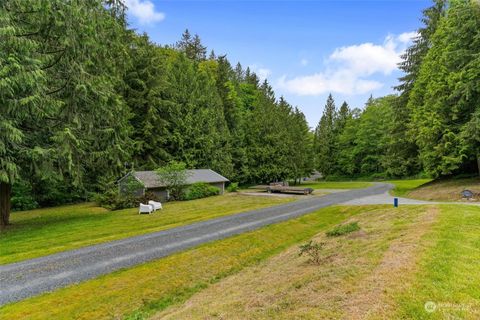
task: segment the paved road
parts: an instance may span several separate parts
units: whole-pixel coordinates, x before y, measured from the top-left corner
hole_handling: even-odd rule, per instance
[[[330,194],[322,197],[311,197],[307,199],[281,205],[227,216],[172,229],[91,246],[12,264],[0,266],[0,305],[19,300],[112,272],[119,269],[136,265],[163,257],[208,242],[228,237],[253,230],[271,224],[294,218],[331,205],[342,203],[355,199],[384,193],[393,186],[386,184],[376,184],[372,187]]]

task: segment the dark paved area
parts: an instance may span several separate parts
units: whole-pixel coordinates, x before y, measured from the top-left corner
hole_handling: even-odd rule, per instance
[[[209,242],[257,229],[264,226],[294,218],[328,206],[368,196],[385,193],[392,186],[387,184],[376,184],[372,187],[330,194],[322,197],[311,197],[295,202],[218,218],[172,229],[91,246],[42,257],[12,264],[0,266],[0,305],[19,300],[109,273],[122,268],[130,267],[153,260]]]

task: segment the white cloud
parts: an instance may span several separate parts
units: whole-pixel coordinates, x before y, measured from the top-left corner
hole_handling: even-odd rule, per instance
[[[140,24],[149,24],[161,21],[165,19],[165,14],[161,12],[155,10],[155,6],[151,1],[147,0],[126,0],[125,3],[128,8],[128,12],[139,21]]]
[[[252,65],[248,67],[257,75],[261,82],[268,78],[271,74],[272,73],[270,69],[259,67],[256,65]]]
[[[420,35],[415,31],[412,32],[406,32],[401,34],[396,38],[401,42],[407,44],[411,42],[414,39]]]
[[[289,80],[284,76],[279,79],[278,84],[281,88],[284,88],[293,93],[304,96],[311,95],[318,95],[329,92],[333,92],[347,94],[363,94],[382,87],[381,83],[376,81],[359,79],[345,70],[344,70],[330,74],[316,73],[316,74],[294,78]]]
[[[309,62],[307,59],[303,58],[302,60],[301,58],[300,64],[303,66],[307,66]]]
[[[369,77],[375,74],[379,74],[388,75],[397,69],[398,64],[401,60],[400,56],[404,51],[412,38],[416,36],[416,32],[403,33],[398,36],[387,36],[383,44],[363,43],[363,44],[341,47],[334,50],[325,62],[325,68],[323,71],[310,75],[301,76],[289,79],[285,75],[278,80],[278,85],[282,88],[290,92],[300,95],[318,95],[330,92],[353,95],[358,94],[364,94],[380,88],[383,84],[375,80],[369,79]]]

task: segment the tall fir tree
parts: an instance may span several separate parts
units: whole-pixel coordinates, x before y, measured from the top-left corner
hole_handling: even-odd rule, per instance
[[[326,176],[332,173],[334,166],[335,142],[335,121],[337,114],[334,100],[331,94],[329,94],[323,113],[315,132],[314,148],[316,163],[316,168],[325,176]]]
[[[192,36],[187,28],[182,35],[181,40],[176,43],[175,47],[181,52],[185,53],[188,58],[198,62],[202,61],[206,59],[206,55],[207,49],[201,42],[200,37],[196,34]]]
[[[413,115],[411,130],[419,147],[421,161],[426,171],[433,176],[446,175],[457,172],[470,163],[480,163],[480,145],[477,137],[471,135],[477,132],[476,128],[480,102],[480,90],[477,82],[480,77],[480,59],[478,55],[480,48],[480,3],[473,1],[461,0],[451,2],[444,17],[440,19],[439,24],[431,40],[432,45],[424,59],[420,69],[419,74],[411,93],[408,105]]]
[[[37,27],[30,21],[37,18],[20,12],[43,10],[40,6],[24,1],[12,1],[0,3],[0,72],[1,76],[0,81],[0,217],[0,226],[9,225],[12,185],[21,175],[24,168],[29,166],[29,158],[36,152],[46,150],[36,144],[41,140],[35,135],[36,129],[31,127],[54,113],[57,106],[45,102],[47,87],[46,75],[43,69],[45,62],[41,54],[41,44],[39,40],[27,35],[38,33]],[[34,139],[37,143],[30,143]]]
[[[1,208],[3,225],[8,224],[9,204],[8,198],[11,184],[21,175],[27,179],[44,181],[61,180],[66,184],[79,186],[91,176],[107,175],[119,170],[128,157],[129,139],[128,113],[121,94],[123,90],[122,73],[128,57],[124,55],[124,29],[126,24],[122,17],[120,4],[106,5],[102,2],[94,0],[86,2],[42,1],[29,0],[23,1],[12,0],[2,4],[0,13],[2,25],[0,54],[5,56],[0,67],[6,76],[2,84],[7,89],[2,96],[1,108],[6,108],[1,124],[7,128],[3,141],[0,179],[2,183],[2,195]],[[12,142],[16,145],[4,151]]]
[[[136,169],[149,169],[156,168],[168,162],[171,157],[165,149],[168,133],[168,124],[165,118],[165,109],[169,102],[163,98],[167,85],[166,67],[167,53],[168,49],[163,49],[150,42],[146,34],[139,36],[132,33],[130,51],[131,63],[125,76],[126,89],[124,94],[126,102],[130,109],[132,114],[130,121],[133,128],[132,137],[134,144],[132,159]]]
[[[418,148],[412,135],[410,135],[408,130],[411,120],[411,111],[407,107],[411,92],[419,75],[419,71],[423,61],[432,44],[432,37],[436,30],[441,17],[444,16],[447,1],[443,0],[435,0],[434,5],[423,11],[423,16],[421,20],[424,25],[417,31],[418,35],[413,39],[413,43],[402,56],[402,61],[398,66],[405,74],[399,79],[400,83],[396,88],[400,93],[400,95],[393,105],[394,111],[394,121],[392,127],[389,128],[390,134],[388,152],[386,160],[388,162],[387,171],[388,175],[394,177],[402,177],[414,175],[420,171],[421,167],[418,158]]]

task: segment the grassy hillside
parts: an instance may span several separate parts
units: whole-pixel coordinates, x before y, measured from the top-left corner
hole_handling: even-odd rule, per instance
[[[197,293],[184,303],[173,306],[157,314],[153,319],[478,319],[480,315],[480,275],[475,271],[480,249],[480,209],[475,207],[441,206],[411,206],[400,209],[382,209],[366,208],[364,212],[349,219],[357,221],[362,230],[341,237],[329,238],[323,233],[317,234],[313,239],[326,244],[323,254],[324,260],[320,265],[309,264],[306,258],[298,256],[298,247],[294,246],[258,265],[250,267]],[[430,300],[437,308],[432,312],[424,306]]]
[[[473,191],[474,193],[478,193],[478,195],[474,197],[476,201],[480,201],[480,178],[470,178],[466,179],[458,179],[438,180],[427,183],[407,193],[409,197],[426,200],[447,201],[462,201],[461,192],[466,189]]]
[[[10,263],[94,244],[162,230],[213,218],[294,201],[295,198],[261,197],[244,196],[236,194],[228,194],[220,196],[190,201],[164,203],[164,209],[149,215],[138,215],[138,209],[131,209],[111,211],[98,207],[91,203],[50,208],[13,213],[11,217],[11,226],[0,232],[0,264]]]
[[[394,189],[391,191],[392,195],[401,197],[408,196],[409,193],[413,190],[432,181],[432,179],[415,179],[411,180],[391,180],[386,182],[390,183],[394,185]]]

